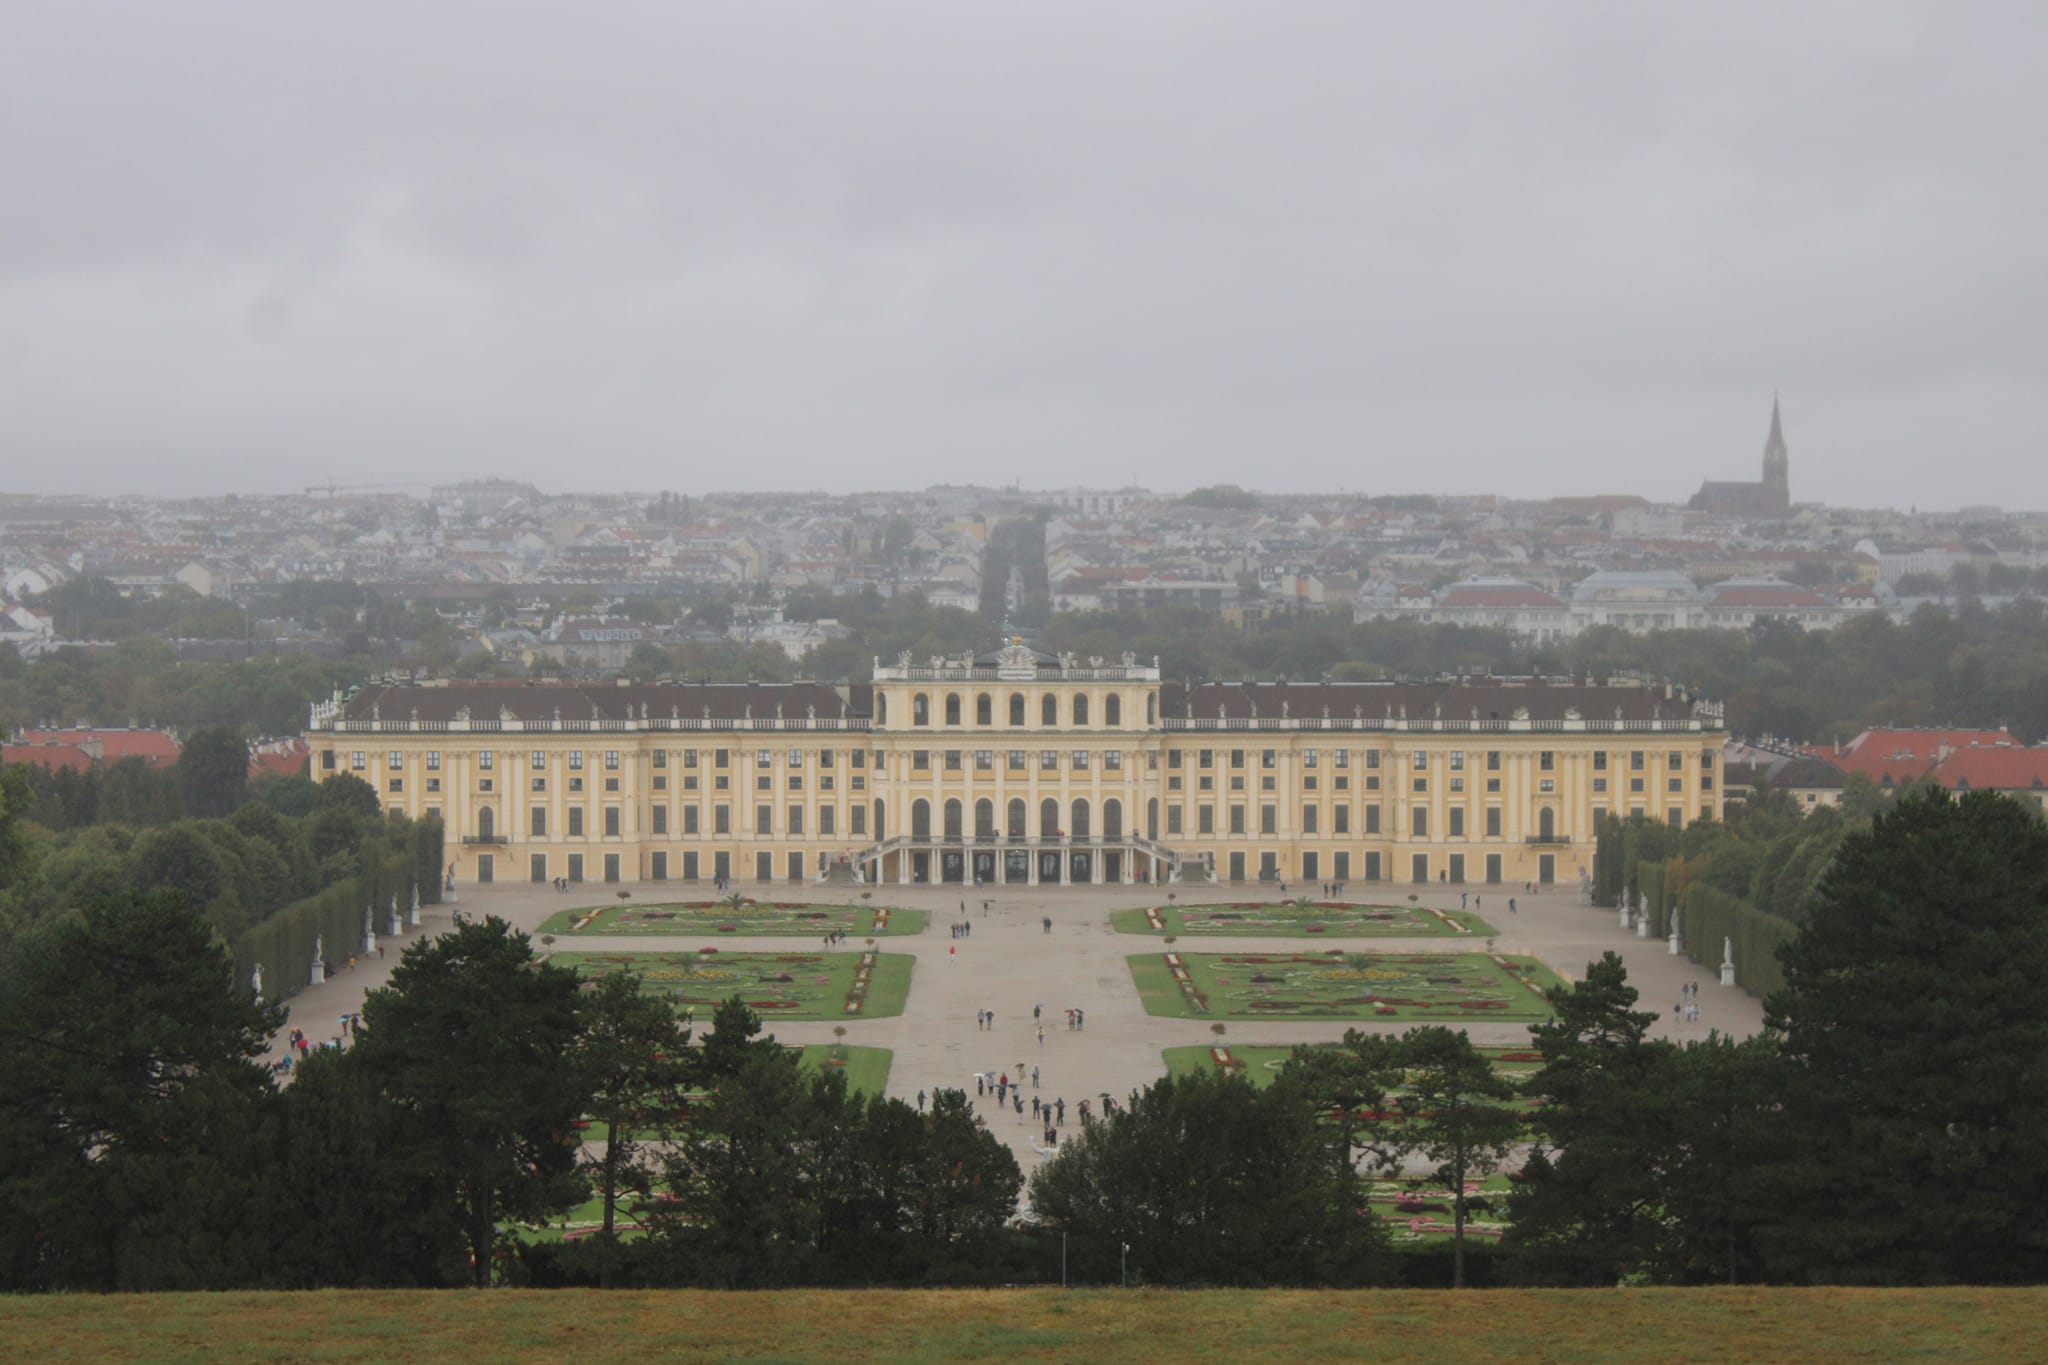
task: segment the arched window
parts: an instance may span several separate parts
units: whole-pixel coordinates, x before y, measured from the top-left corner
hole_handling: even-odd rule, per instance
[[[1086,727],[1089,723],[1089,698],[1084,694],[1078,694],[1073,698],[1072,707],[1073,723],[1075,727]]]
[[[962,837],[962,805],[958,799],[947,799],[943,809],[943,827],[945,840],[956,841]]]
[[[1026,802],[1020,798],[1014,798],[1009,801],[1007,808],[1007,831],[1009,838],[1026,838]]]
[[[874,802],[873,821],[873,836],[878,843],[886,838],[885,802],[878,797]]]
[[[1104,725],[1110,727],[1116,727],[1121,725],[1121,695],[1113,693],[1106,698],[1104,710]]]
[[[876,724],[886,726],[888,718],[887,692],[875,692]]]
[[[912,838],[917,839],[929,839],[931,831],[929,802],[923,799],[914,800],[911,810]]]
[[[958,726],[961,722],[961,702],[958,694],[947,694],[945,701],[945,724],[949,726]]]
[[[976,724],[982,726],[988,726],[993,723],[992,714],[992,699],[989,694],[983,693],[978,695],[976,703]]]
[[[478,817],[478,832],[481,839],[488,841],[494,837],[494,811],[490,806],[485,806],[480,809]]]
[[[1544,807],[1539,812],[1539,837],[1546,841],[1552,840],[1555,833],[1555,811],[1549,807]]]
[[[1044,838],[1056,837],[1060,832],[1057,800],[1047,798],[1041,802],[1040,813],[1040,836]]]
[[[1148,800],[1146,820],[1146,837],[1151,840],[1157,841],[1159,837],[1158,829],[1159,823],[1159,804],[1157,798]]]
[[[913,696],[912,707],[912,724],[919,727],[928,726],[930,722],[930,706],[928,697],[922,693]]]
[[[1058,724],[1056,696],[1048,694],[1042,698],[1041,715],[1041,725],[1046,728],[1056,728]]]
[[[1103,820],[1103,836],[1107,839],[1120,839],[1123,835],[1121,801],[1114,799],[1107,799],[1104,804],[1102,812]]]
[[[984,798],[977,801],[975,815],[976,839],[992,840],[996,834],[994,815],[994,806],[992,800]]]
[[[1024,696],[1020,693],[1013,693],[1009,700],[1009,722],[1012,727],[1021,728],[1025,725],[1025,719],[1026,709]]]
[[[1084,839],[1090,837],[1090,803],[1085,799],[1077,799],[1072,802],[1069,832],[1073,838]]]

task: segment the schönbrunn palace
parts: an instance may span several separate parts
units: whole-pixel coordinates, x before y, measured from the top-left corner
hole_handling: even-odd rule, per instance
[[[1640,813],[1679,824],[1720,815],[1717,758],[1725,736],[1720,705],[1639,683],[1466,677],[1418,683],[1162,683],[1158,664],[1046,655],[1015,640],[988,654],[876,666],[872,684],[421,682],[371,685],[313,708],[309,737],[316,781],[347,771],[371,783],[391,812],[443,820],[456,877],[466,881],[809,881],[855,877],[871,883],[1077,884],[1275,880],[1494,884],[1579,878],[1590,863],[1597,820]]]

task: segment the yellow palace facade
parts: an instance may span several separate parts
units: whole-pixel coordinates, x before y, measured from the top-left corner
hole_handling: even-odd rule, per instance
[[[313,708],[309,738],[316,781],[347,771],[373,785],[389,811],[443,820],[457,880],[946,883],[996,885],[1283,881],[1463,884],[1575,881],[1589,865],[1597,820],[1638,813],[1680,824],[1720,815],[1718,758],[1725,735],[1719,706],[1641,684],[1486,678],[1394,683],[1163,683],[1155,662],[1045,655],[1014,641],[988,654],[877,664],[872,684],[608,684],[427,682],[371,685]]]

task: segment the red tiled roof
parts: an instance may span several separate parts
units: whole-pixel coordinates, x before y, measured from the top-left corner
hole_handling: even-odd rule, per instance
[[[2012,735],[2004,730],[1878,729],[1865,730],[1831,760],[1848,772],[1861,773],[1882,784],[1887,781],[1899,786],[1925,775],[1945,750],[1972,748],[2019,748]]]
[[[1943,786],[1952,790],[2032,790],[2048,788],[2048,748],[2019,748],[2000,746],[1963,748],[1953,751],[1932,769],[1932,776]]]
[[[144,729],[66,729],[62,730],[25,730],[20,736],[21,742],[29,745],[46,744],[83,746],[97,741],[104,761],[110,763],[125,757],[140,757],[152,767],[167,766],[177,761],[183,747],[174,737],[164,731]]]
[[[35,765],[55,771],[62,770],[85,771],[91,768],[93,760],[85,750],[76,746],[44,743],[40,744],[12,744],[0,745],[0,763]]]

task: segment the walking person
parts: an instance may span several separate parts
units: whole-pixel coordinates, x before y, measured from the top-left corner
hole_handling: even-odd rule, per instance
[[[1036,1029],[1037,1041],[1040,1048],[1042,1049],[1045,1038],[1045,1029],[1041,1023]]]

